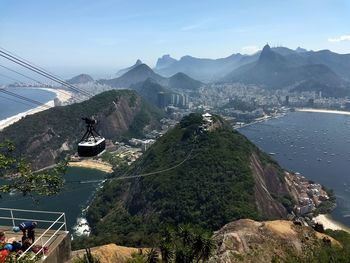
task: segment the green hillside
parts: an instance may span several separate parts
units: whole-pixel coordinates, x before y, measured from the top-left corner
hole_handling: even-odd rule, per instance
[[[0,141],[9,140],[14,143],[18,155],[23,155],[32,163],[35,168],[41,168],[53,164],[62,156],[67,153],[74,153],[76,150],[76,144],[81,138],[85,131],[85,124],[80,118],[94,116],[98,121],[97,129],[105,138],[113,140],[123,136],[134,135],[141,135],[145,126],[149,124],[155,124],[161,118],[163,113],[157,108],[144,101],[136,92],[127,90],[111,90],[97,95],[86,101],[66,106],[52,108],[26,117],[6,128],[0,134]]]
[[[277,192],[269,188],[275,199],[276,204],[269,212],[259,210],[257,204],[262,196],[256,196],[255,185],[255,176],[251,167],[252,156],[256,156],[264,172],[267,166],[268,174],[263,172],[262,176],[268,177],[271,182],[275,180],[280,184],[284,183],[282,169],[265,154],[261,152],[243,136],[235,131],[219,117],[214,117],[215,122],[210,132],[199,129],[203,121],[201,115],[191,114],[183,119],[177,126],[162,137],[122,176],[130,176],[168,169],[164,172],[132,179],[112,180],[105,184],[103,188],[97,195],[89,208],[87,218],[93,229],[93,235],[91,239],[95,243],[115,242],[127,245],[150,245],[157,240],[158,234],[162,228],[169,224],[174,226],[183,223],[190,223],[209,230],[216,230],[230,221],[242,218],[248,218],[259,219],[285,216],[288,211],[277,201],[283,196],[288,198],[289,194],[281,185]],[[122,174],[115,174],[116,178]]]

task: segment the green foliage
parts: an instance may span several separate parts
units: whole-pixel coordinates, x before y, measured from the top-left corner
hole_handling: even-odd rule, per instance
[[[103,153],[101,157],[104,162],[107,162],[112,165],[114,170],[119,169],[119,170],[123,169],[127,166],[127,162],[123,159],[119,157],[115,154],[110,153],[110,152],[107,151]]]
[[[153,248],[147,253],[146,262],[149,263],[157,263],[158,261],[158,252],[154,249]]]
[[[29,193],[43,195],[55,195],[60,191],[64,183],[63,175],[65,172],[67,162],[65,161],[59,164],[51,170],[37,173],[32,172],[30,165],[23,160],[15,158],[13,155],[15,149],[12,143],[8,142],[0,143],[0,176],[9,176],[6,184],[0,185],[0,192],[7,193],[14,191],[19,191],[25,195]]]
[[[157,120],[161,118],[163,114],[161,110],[143,101],[138,101],[140,99],[134,91],[126,90],[111,90],[97,95],[90,99],[83,102],[61,107],[56,107],[31,115],[29,115],[0,132],[0,141],[10,140],[14,143],[16,156],[25,156],[28,161],[34,160],[43,154],[47,151],[55,151],[62,148],[63,143],[67,143],[71,149],[63,152],[55,159],[59,160],[63,159],[66,154],[73,154],[76,150],[76,146],[86,129],[85,124],[80,118],[93,116],[99,121],[96,128],[98,132],[108,139],[114,140],[120,138],[120,136],[126,136],[137,134],[142,134],[143,128],[151,122],[157,123]],[[110,132],[110,126],[111,114],[116,111],[116,105],[123,99],[133,108],[140,102],[140,109],[135,109],[136,115],[130,127],[131,130],[129,135],[125,132],[115,133]],[[135,114],[131,112],[127,114]]]
[[[350,233],[343,231],[334,231],[329,229],[325,231],[327,234],[335,239],[340,242],[341,246],[334,244],[333,245],[325,239],[319,241],[319,246],[311,251],[306,251],[305,255],[300,255],[290,254],[288,258],[282,261],[276,255],[275,262],[298,263],[345,263],[350,262]]]
[[[187,263],[198,262],[206,262],[210,257],[215,246],[215,244],[210,234],[197,227],[195,227],[188,225],[181,225],[175,229],[166,229],[163,234],[160,243],[160,248],[162,256],[162,262],[168,263],[177,262]]]
[[[210,132],[201,133],[199,128],[203,120],[199,114],[191,114],[185,118],[173,129],[159,139],[143,156],[130,167],[128,171],[121,174],[115,172],[114,176],[128,176],[153,172],[167,169],[167,171],[153,175],[129,180],[111,180],[105,184],[103,189],[98,192],[88,211],[87,217],[94,233],[87,242],[91,242],[97,245],[109,242],[132,246],[151,246],[157,243],[160,233],[167,223],[174,226],[185,223],[190,223],[211,231],[218,229],[228,222],[242,218],[263,219],[256,209],[254,188],[255,184],[250,165],[250,156],[258,151],[246,138],[223,123],[222,127]],[[267,157],[265,163],[270,164]]]
[[[147,261],[146,255],[135,253],[132,254],[130,259],[128,259],[127,263],[146,263]]]

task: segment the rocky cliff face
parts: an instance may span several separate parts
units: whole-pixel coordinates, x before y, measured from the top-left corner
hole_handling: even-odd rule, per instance
[[[340,243],[331,237],[317,232],[309,227],[295,225],[290,221],[279,220],[271,221],[259,222],[247,219],[243,219],[227,224],[218,231],[214,233],[214,238],[217,244],[217,248],[209,262],[214,263],[253,262],[267,263],[274,262],[285,262],[293,256],[297,261],[292,262],[307,262],[302,260],[314,253],[321,247],[322,243],[329,243],[333,246],[340,246]]]
[[[280,176],[277,168],[270,164],[263,165],[258,155],[254,153],[251,157],[251,162],[250,164],[255,182],[255,198],[258,211],[266,217],[269,218],[286,218],[288,212],[285,206],[283,206],[281,202],[274,197],[278,196],[281,197],[286,196],[290,196],[290,190],[288,189],[284,178]]]
[[[0,140],[10,140],[15,144],[16,150],[16,154],[24,156],[32,163],[34,169],[39,169],[53,164],[60,158],[66,154],[75,152],[79,141],[85,132],[85,125],[81,118],[87,116],[94,116],[98,120],[97,131],[108,140],[113,140],[122,135],[127,135],[133,128],[135,132],[142,133],[145,126],[150,124],[155,124],[162,114],[159,110],[143,101],[141,97],[132,91],[117,91],[114,90],[102,93],[84,102],[67,106],[54,108],[26,117],[5,129],[0,134]]]

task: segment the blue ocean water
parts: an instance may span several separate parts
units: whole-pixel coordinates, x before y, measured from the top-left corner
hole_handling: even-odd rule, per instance
[[[334,219],[350,227],[350,115],[344,115],[322,113],[293,112],[282,118],[269,120],[265,122],[255,124],[238,130],[247,137],[263,150],[268,153],[276,153],[273,157],[280,163],[282,167],[290,171],[299,172],[307,178],[320,183],[327,187],[334,190],[337,198],[337,208],[333,211],[332,216]]]
[[[0,120],[4,119],[29,110],[37,107],[37,105],[18,99],[4,93],[0,93]],[[33,88],[24,88],[10,87],[6,89],[12,92],[31,99],[38,101],[42,103],[46,103],[51,100],[52,100],[56,97],[56,93],[45,90]]]
[[[65,177],[65,185],[63,190],[56,196],[51,196],[37,197],[33,198],[30,196],[24,196],[19,193],[13,195],[3,194],[0,199],[0,207],[30,210],[37,210],[61,212],[65,212],[67,221],[67,226],[69,231],[75,225],[77,217],[81,216],[82,210],[86,208],[88,204],[99,185],[99,182],[81,183],[79,182],[84,181],[104,179],[107,174],[97,170],[74,167],[68,167]],[[34,215],[26,212],[18,215],[27,218]],[[47,220],[54,219],[52,218],[47,218],[44,214],[44,217],[39,217]],[[0,212],[1,216],[9,216],[9,214],[5,215],[4,212]],[[10,222],[4,222],[6,226]]]

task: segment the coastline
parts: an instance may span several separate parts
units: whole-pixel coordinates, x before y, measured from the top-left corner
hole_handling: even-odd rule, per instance
[[[336,221],[332,218],[330,214],[321,214],[313,218],[315,222],[322,224],[324,227],[324,229],[338,230],[342,230],[347,232],[350,233],[350,228],[346,226],[341,223]]]
[[[337,114],[346,115],[350,115],[350,112],[348,111],[332,110],[322,109],[306,108],[296,108],[295,111],[299,112],[303,112],[320,113],[324,113]]]
[[[15,115],[2,120],[0,120],[0,131],[18,121],[24,117],[28,115],[31,115],[45,110],[48,108],[41,106],[37,107],[24,112],[19,113]],[[64,90],[58,89],[44,88],[38,87],[37,89],[47,90],[48,91],[53,92],[56,94],[56,98],[57,98],[63,103],[67,102],[68,101],[72,98],[72,93]],[[54,107],[54,100],[51,100],[44,104],[50,107]],[[65,94],[61,93],[64,92]]]
[[[92,169],[99,170],[103,172],[110,173],[114,172],[113,171],[113,166],[107,163],[94,160],[82,160],[80,161],[70,161],[68,164],[68,166],[72,167],[76,167]]]

